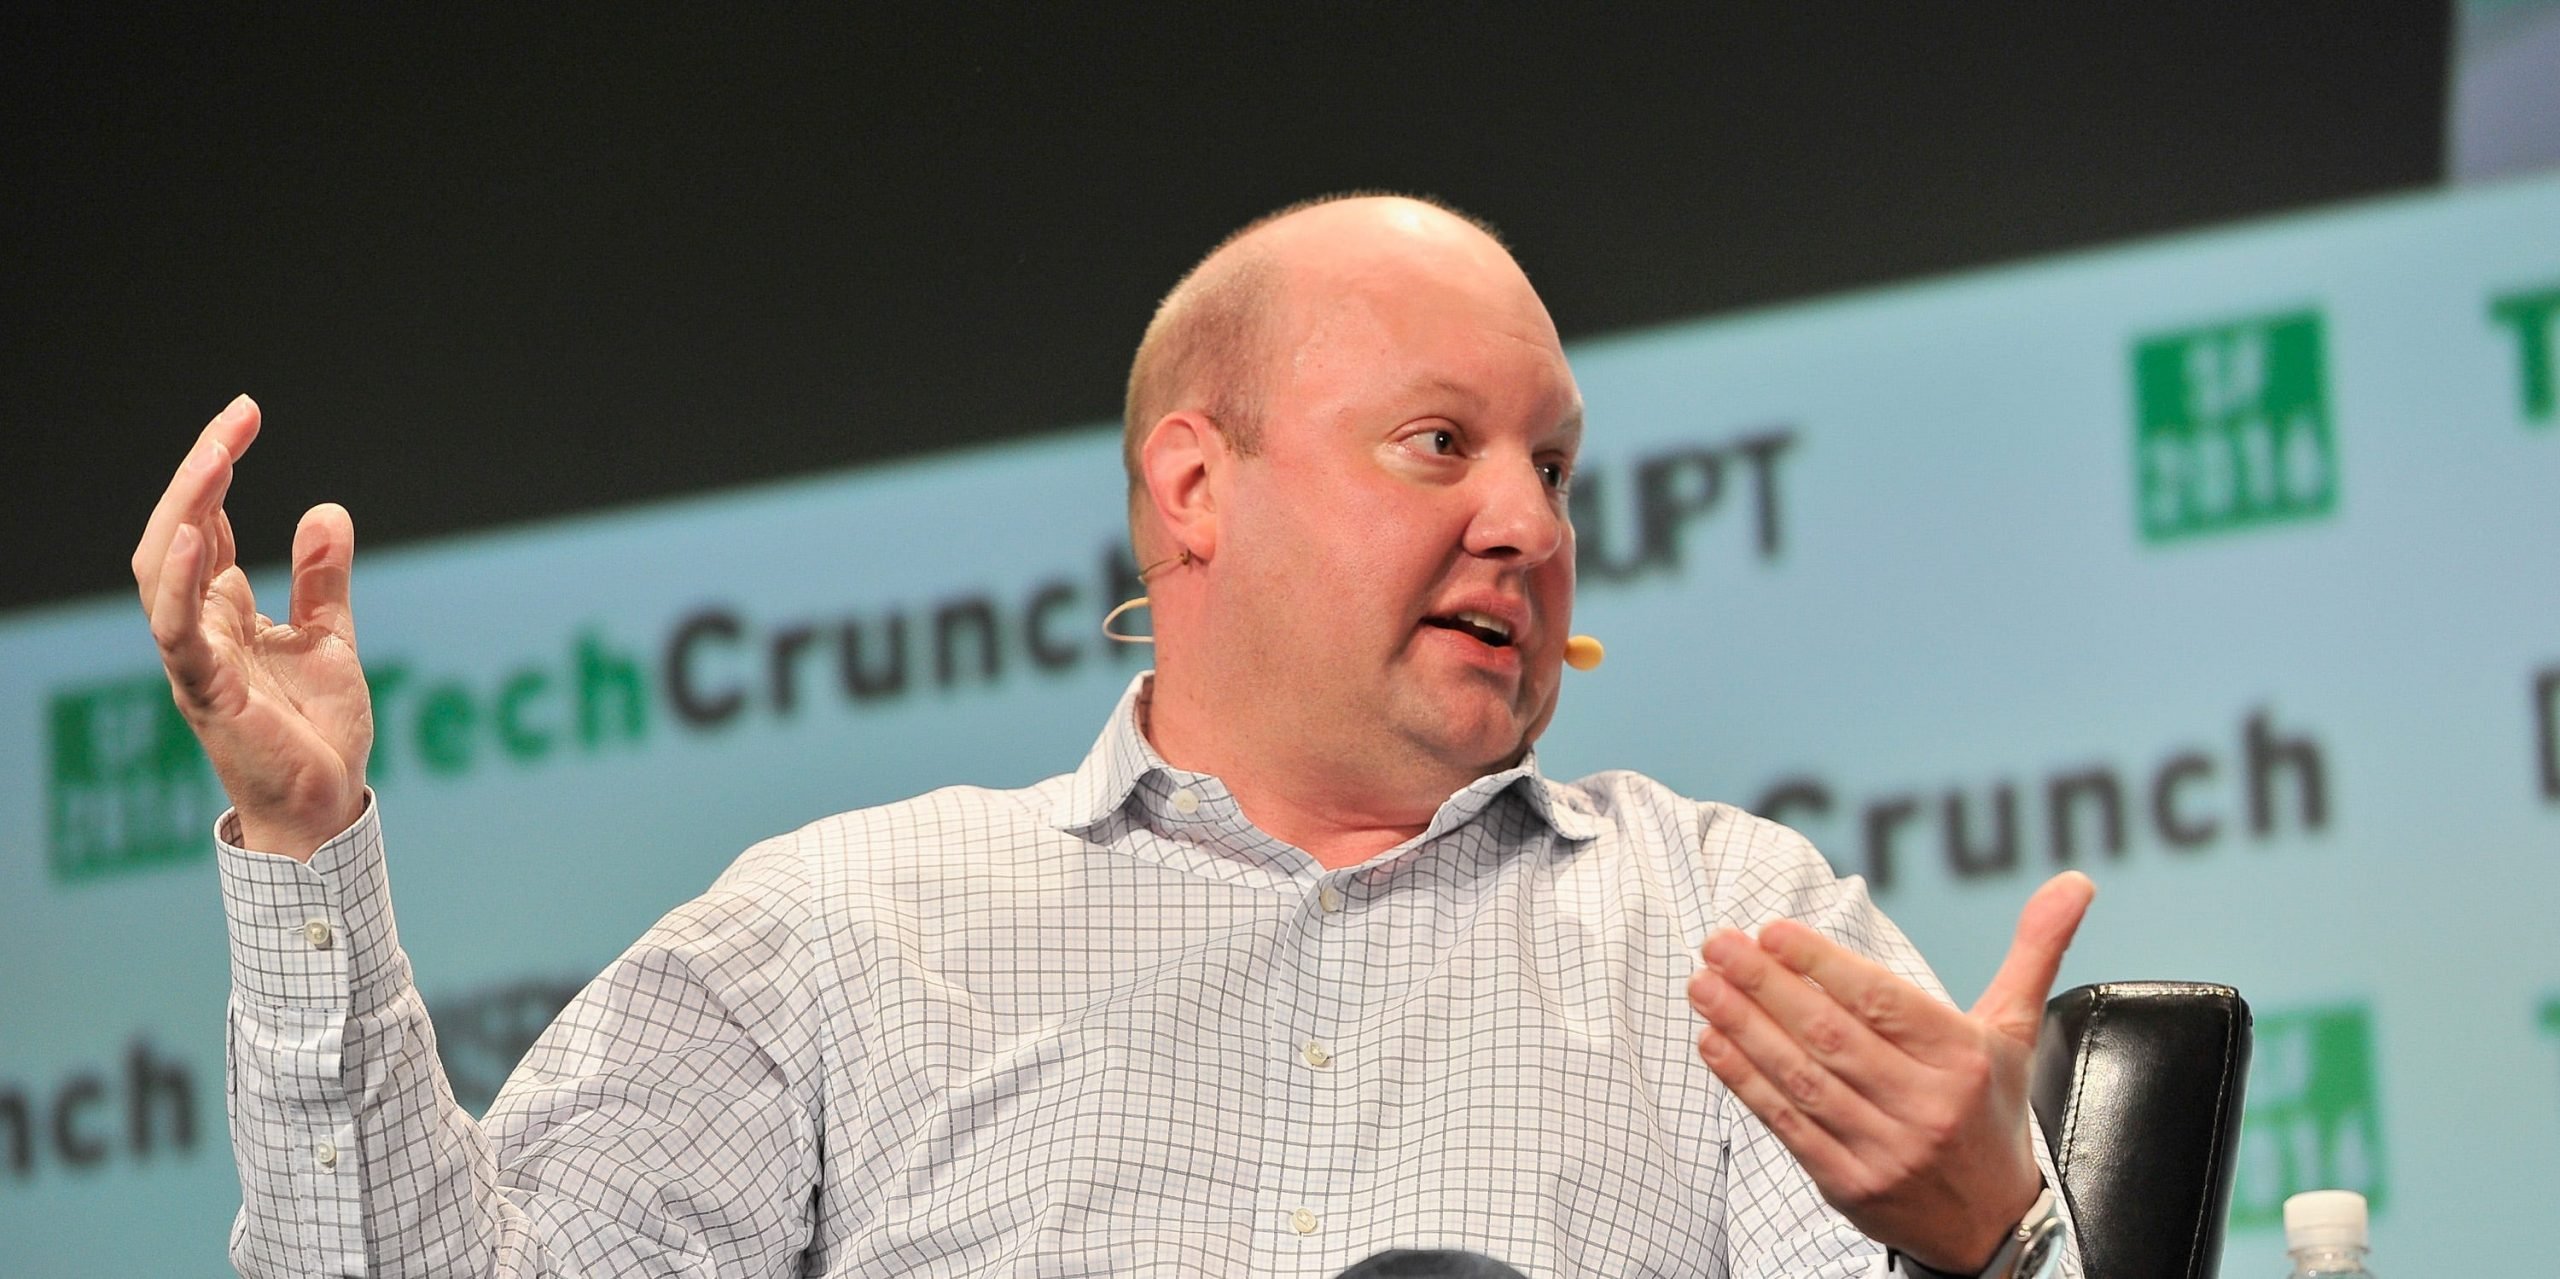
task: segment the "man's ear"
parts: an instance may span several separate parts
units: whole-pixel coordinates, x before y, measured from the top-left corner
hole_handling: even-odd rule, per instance
[[[1151,428],[1140,449],[1141,475],[1158,517],[1173,543],[1163,548],[1167,556],[1187,550],[1194,559],[1206,560],[1215,555],[1218,531],[1217,483],[1230,457],[1223,434],[1202,415],[1186,410],[1165,415]]]

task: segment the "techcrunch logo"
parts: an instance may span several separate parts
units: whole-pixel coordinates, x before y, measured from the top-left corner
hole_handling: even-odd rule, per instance
[[[2134,344],[2136,509],[2143,538],[2154,543],[2324,515],[2335,506],[2338,471],[2326,390],[2322,319],[2316,311],[2300,311],[2141,338]]]
[[[1822,777],[1798,774],[1771,783],[1748,811],[1805,830],[1821,848],[1849,847],[1846,831],[1834,841],[1830,818],[1851,810],[1862,860],[1856,867],[1879,895],[1893,889],[1915,847],[1933,851],[1949,877],[1960,882],[2013,877],[2039,866],[2066,867],[2081,863],[2087,853],[2121,860],[2137,837],[2174,854],[2193,855],[2240,838],[2263,844],[2293,832],[2320,833],[2330,821],[2329,775],[2324,747],[2311,732],[2279,727],[2269,709],[2248,711],[2223,749],[2195,745],[2172,750],[2146,767],[2083,760],[2049,770],[2037,779],[2003,777],[1936,790],[1898,789],[1865,796],[1844,796],[1842,787]]]
[[[461,776],[490,765],[541,766],[571,756],[641,748],[666,719],[688,732],[721,732],[760,717],[782,721],[828,700],[859,710],[932,691],[991,690],[1022,672],[1053,676],[1105,662],[1135,670],[1144,654],[1100,638],[1095,622],[1110,604],[1145,592],[1126,545],[1107,544],[1089,577],[1051,576],[1014,595],[983,589],[837,616],[758,619],[732,603],[704,604],[673,620],[655,644],[635,644],[593,626],[577,630],[553,656],[519,663],[492,678],[462,679],[395,659],[366,666],[377,728],[370,775],[386,784],[410,776]],[[50,702],[49,871],[58,883],[205,859],[210,825],[226,801],[157,672],[56,690]],[[1709,442],[1685,442],[1627,460],[1624,487],[1598,463],[1581,477],[1573,507],[1583,539],[1580,564],[1592,586],[1605,588],[1679,577],[1700,528],[1728,509],[1747,510],[1747,545],[1759,561],[1775,560],[1786,542],[1779,473],[1800,435],[1780,425]]]
[[[2230,1215],[2231,1226],[2244,1229],[2281,1227],[2284,1199],[2311,1188],[2360,1191],[2377,1213],[2389,1204],[2369,1008],[2360,1003],[2258,1014]]]
[[[0,1187],[26,1184],[46,1163],[73,1170],[95,1168],[120,1155],[133,1162],[145,1162],[167,1153],[184,1158],[197,1146],[196,1089],[187,1064],[156,1049],[147,1037],[136,1037],[114,1066],[76,1068],[46,1088],[0,1078],[0,1158],[7,1165]]]
[[[691,733],[723,732],[756,717],[787,721],[825,699],[859,710],[896,703],[927,689],[949,692],[997,689],[1020,671],[1057,675],[1104,660],[1134,667],[1143,655],[1104,641],[1094,624],[1107,602],[1144,593],[1126,547],[1114,542],[1102,551],[1093,581],[1049,577],[1012,596],[982,589],[840,615],[759,620],[730,603],[703,605],[674,618],[654,645],[632,646],[591,627],[579,631],[556,660],[519,666],[483,683],[425,677],[403,663],[370,669],[378,730],[372,772],[388,780],[413,767],[430,776],[461,776],[496,760],[522,767],[563,756],[645,746],[663,718]]]
[[[2491,321],[2512,330],[2518,347],[2519,413],[2526,422],[2547,427],[2560,420],[2560,392],[2555,392],[2555,354],[2560,344],[2560,285],[2502,295],[2491,299],[2490,310]]]

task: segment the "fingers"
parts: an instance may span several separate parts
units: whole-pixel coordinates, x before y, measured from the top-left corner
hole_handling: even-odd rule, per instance
[[[225,445],[208,431],[196,443],[156,505],[133,558],[137,584],[146,607],[157,597],[158,575],[165,564],[173,538],[181,527],[207,525],[210,513],[218,510],[230,480],[232,459]]]
[[[1824,1076],[1873,1103],[1887,1102],[1922,1084],[1918,1064],[1838,1001],[1833,992],[1807,981],[1762,947],[1740,933],[1728,930],[1710,939],[1703,952],[1710,966],[1690,981],[1691,1005],[1792,1092],[1820,1093]],[[1946,1017],[1957,1017],[1951,1009],[1940,1009]]]
[[[1970,1047],[1975,1037],[1955,1010],[1906,979],[1794,920],[1776,920],[1762,926],[1759,946],[1788,969],[1817,983],[1825,998],[1875,1036],[1909,1056],[1932,1062]]]
[[[203,629],[205,538],[194,525],[182,525],[172,532],[163,561],[154,571],[155,595],[149,607],[150,627],[182,709],[200,710],[208,704],[219,665]]]
[[[1702,950],[1712,972],[1733,987],[1733,991],[1813,1061],[1871,1100],[1885,1100],[1907,1089],[1918,1074],[1912,1056],[1863,1021],[1827,987],[1820,987],[1767,949],[1766,930],[1758,944],[1730,929],[1712,937]],[[1715,1011],[1701,1004],[1696,1013],[1715,1022]],[[1829,942],[1812,935],[1812,941],[1827,947]],[[1764,1065],[1770,1056],[1754,1051]],[[1738,1034],[1738,1026],[1725,1026],[1725,1031]],[[1692,996],[1700,982],[1692,979]],[[1743,1038],[1747,1050],[1755,1045]]]
[[[2044,883],[2023,907],[2013,943],[1999,970],[1972,1009],[1974,1016],[2015,1039],[2031,1043],[2040,1028],[2044,1007],[2063,957],[2097,890],[2092,880],[2078,871],[2065,871]]]
[[[261,419],[257,404],[246,395],[237,397],[208,423],[157,502],[132,560],[140,598],[147,610],[158,596],[159,575],[167,560],[169,545],[181,526],[192,524],[212,528],[232,475],[232,464],[255,439]],[[230,540],[226,521],[221,523],[216,558],[210,561],[218,568],[229,564]]]
[[[237,563],[236,539],[226,510],[218,509],[214,512],[211,543],[212,549],[204,576],[208,580]]]
[[[292,577],[289,620],[295,627],[352,638],[351,575],[354,535],[350,513],[336,503],[326,503],[308,510],[297,526],[292,553]]]
[[[1708,1026],[1700,1032],[1697,1043],[1701,1059],[1797,1159],[1818,1184],[1827,1183],[1857,1163],[1845,1143],[1804,1109],[1719,1026]]]

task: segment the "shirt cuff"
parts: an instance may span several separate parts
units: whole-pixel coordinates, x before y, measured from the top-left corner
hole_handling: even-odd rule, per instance
[[[225,904],[234,988],[240,996],[268,1006],[334,1007],[359,1012],[370,1010],[408,983],[408,964],[399,946],[391,904],[376,798],[368,787],[363,811],[351,826],[316,849],[308,862],[239,848],[236,810],[226,810],[215,823],[216,860]]]

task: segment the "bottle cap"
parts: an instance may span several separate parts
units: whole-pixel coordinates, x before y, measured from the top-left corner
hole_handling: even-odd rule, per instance
[[[2368,1243],[2367,1201],[2360,1193],[2341,1190],[2320,1190],[2295,1194],[2285,1201],[2283,1215],[2288,1250],[2317,1246],[2340,1246],[2365,1247]]]

